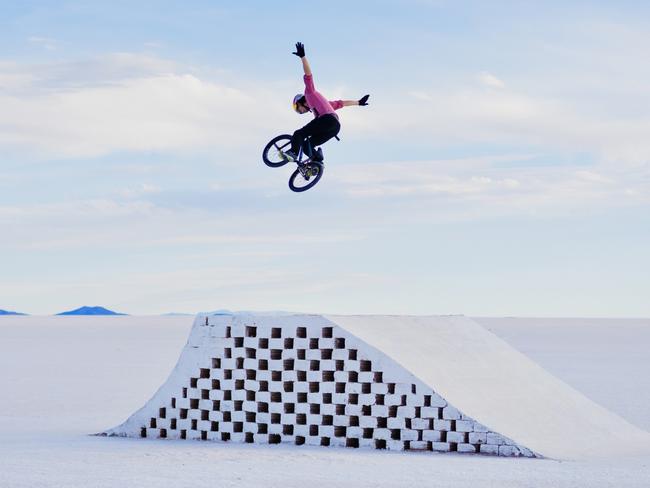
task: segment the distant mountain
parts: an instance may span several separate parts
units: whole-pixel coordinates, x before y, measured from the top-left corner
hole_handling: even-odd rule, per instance
[[[3,310],[0,309],[0,315],[26,315],[28,314],[16,312]]]
[[[55,315],[126,315],[128,314],[119,313],[109,310],[103,307],[98,306],[92,307],[84,306],[75,310],[63,312]]]

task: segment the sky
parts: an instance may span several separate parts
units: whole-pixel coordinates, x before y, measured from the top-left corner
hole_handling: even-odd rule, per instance
[[[458,314],[484,316],[650,317],[650,6],[647,2],[382,0],[370,2],[119,1],[0,2],[0,309],[48,315],[84,305],[101,305],[127,314],[191,313],[225,308],[233,310],[285,310],[313,313]],[[330,99],[356,99],[370,93],[370,105],[341,109],[341,140],[324,144],[325,174],[315,189],[297,195],[286,187],[292,168],[269,169],[261,161],[261,149],[274,135],[292,132],[310,120],[291,111],[291,98],[303,88],[300,62],[292,53],[296,41],[304,41],[317,89]]]

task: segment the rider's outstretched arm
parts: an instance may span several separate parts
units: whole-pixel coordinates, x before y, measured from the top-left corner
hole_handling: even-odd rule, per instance
[[[301,59],[303,67],[304,74],[307,76],[311,76],[312,74],[309,63],[305,55]]]
[[[300,58],[302,62],[304,74],[307,76],[311,76],[312,74],[309,63],[306,57],[304,48],[304,44],[300,42],[296,42],[296,51],[292,53]]]
[[[337,110],[342,107],[351,106],[368,106],[368,101],[369,95],[365,95],[365,96],[358,100],[346,100],[330,101],[330,103],[333,107],[336,111]]]

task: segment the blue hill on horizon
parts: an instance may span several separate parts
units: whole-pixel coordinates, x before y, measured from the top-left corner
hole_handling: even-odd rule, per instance
[[[83,306],[79,308],[71,311],[62,312],[55,315],[128,315],[123,313],[119,313],[112,311],[100,306],[89,307],[87,306]]]
[[[0,315],[26,315],[28,314],[17,312],[4,310],[0,309]]]

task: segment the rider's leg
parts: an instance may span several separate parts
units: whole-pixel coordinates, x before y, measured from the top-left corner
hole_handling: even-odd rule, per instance
[[[311,137],[311,146],[315,148],[337,135],[340,129],[340,124],[335,115],[327,114],[320,117],[315,118],[302,128],[294,132],[291,142],[291,149],[294,154],[297,154],[301,144],[307,137]],[[303,149],[306,153],[307,145],[303,144]]]
[[[318,118],[315,118],[307,124],[293,133],[291,141],[291,151],[297,155],[300,148],[301,143],[309,136],[313,135],[315,128],[317,132],[318,122]]]
[[[340,124],[337,118],[330,114],[328,114],[315,119],[318,122],[311,127],[312,133],[308,140],[306,139],[303,144],[303,150],[308,157],[312,157],[312,150],[314,150],[321,145],[337,135],[340,129]]]
[[[337,118],[331,114],[327,114],[318,118],[319,123],[312,132],[311,139],[311,143],[313,148],[321,145],[337,135],[340,130],[340,124]]]
[[[337,135],[340,129],[340,125],[336,117],[329,115],[326,115],[319,118],[324,119],[318,128],[319,130],[314,134],[313,134],[309,140],[309,148],[312,150],[305,149],[302,150],[311,158],[317,161],[322,161],[323,159],[320,150],[314,153],[313,150],[316,151],[318,147]],[[305,145],[308,143],[305,140]]]

